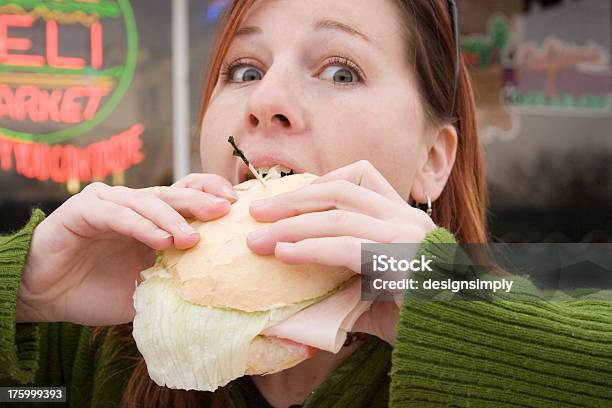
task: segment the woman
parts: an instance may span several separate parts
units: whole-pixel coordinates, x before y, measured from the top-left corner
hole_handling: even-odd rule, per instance
[[[153,406],[195,406],[202,403],[223,406],[369,406],[444,405],[467,406],[603,406],[612,399],[612,310],[604,304],[552,304],[411,302],[401,305],[378,303],[356,323],[355,331],[373,334],[367,342],[355,340],[336,355],[322,353],[298,366],[274,375],[236,381],[214,395],[161,388],[151,382],[126,325],[96,331],[71,324],[25,325],[16,322],[69,322],[92,326],[124,324],[133,319],[132,295],[138,272],[151,265],[155,249],[191,247],[200,239],[183,218],[213,219],[226,213],[236,197],[230,187],[247,177],[225,140],[231,134],[256,167],[277,164],[322,175],[314,185],[250,206],[253,217],[273,224],[250,235],[247,243],[254,252],[273,255],[288,263],[344,264],[359,273],[359,247],[362,242],[423,242],[421,251],[435,252],[438,243],[458,241],[484,243],[486,204],[482,159],[474,118],[474,104],[466,69],[462,66],[455,96],[455,41],[448,5],[444,0],[310,0],[247,0],[233,3],[214,53],[202,110],[201,155],[205,174],[191,174],[173,186],[136,190],[93,183],[46,218],[36,211],[26,229],[1,241],[3,287],[1,355],[5,363],[0,371],[5,379],[67,386],[71,404]],[[408,205],[412,201],[427,207],[427,212]]]

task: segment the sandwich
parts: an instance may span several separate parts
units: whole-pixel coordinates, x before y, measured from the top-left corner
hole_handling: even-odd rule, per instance
[[[193,247],[186,250],[169,249],[160,253],[154,266],[142,272],[134,296],[136,314],[133,324],[133,334],[138,348],[145,360],[150,377],[159,385],[178,389],[212,391],[243,375],[266,375],[293,367],[321,350],[338,352],[355,321],[371,304],[360,300],[360,285],[355,273],[347,268],[317,265],[287,265],[274,257],[255,254],[246,245],[247,234],[266,225],[253,219],[249,213],[249,202],[297,189],[310,183],[317,177],[311,174],[292,174],[286,169],[276,166],[265,170],[265,184],[255,179],[248,180],[235,187],[239,198],[224,217],[206,222],[194,221],[190,224],[200,232],[201,240]]]

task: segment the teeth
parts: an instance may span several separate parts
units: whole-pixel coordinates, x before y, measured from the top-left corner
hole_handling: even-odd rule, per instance
[[[281,165],[275,165],[271,167],[269,166],[261,166],[256,168],[256,169],[262,176],[268,173],[269,173],[270,169],[273,168],[279,172],[288,173],[292,170],[291,169],[285,166]]]
[[[262,166],[256,167],[257,172],[265,179],[273,179],[281,177],[281,173],[288,174],[292,172],[291,168],[281,165],[275,165],[271,166]],[[255,177],[249,173],[247,176],[247,180]]]

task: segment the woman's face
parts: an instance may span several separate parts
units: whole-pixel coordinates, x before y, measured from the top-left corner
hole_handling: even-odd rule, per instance
[[[334,169],[362,159],[369,160],[387,179],[404,198],[408,198],[416,172],[428,158],[425,117],[412,70],[407,62],[406,51],[397,10],[390,1],[352,0],[259,0],[251,10],[234,40],[224,61],[223,73],[217,83],[204,119],[201,137],[201,158],[204,171],[221,174],[235,184],[246,179],[246,169],[237,158],[232,156],[232,148],[227,142],[228,135],[233,135],[249,160],[257,167],[281,164],[300,172],[307,172],[322,175]]]

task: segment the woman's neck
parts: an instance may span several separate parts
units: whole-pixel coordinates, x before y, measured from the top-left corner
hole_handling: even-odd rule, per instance
[[[253,376],[252,380],[264,398],[275,408],[284,408],[296,404],[301,405],[308,396],[328,377],[331,372],[341,364],[344,360],[363,344],[363,341],[355,341],[351,345],[344,347],[336,354],[322,351],[318,353],[312,358],[296,366],[278,373],[264,376]]]

